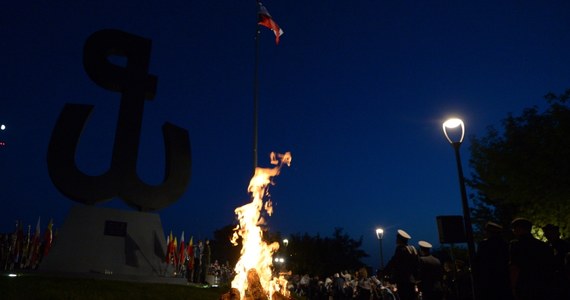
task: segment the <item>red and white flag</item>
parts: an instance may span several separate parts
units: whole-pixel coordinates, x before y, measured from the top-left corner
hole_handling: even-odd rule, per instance
[[[258,20],[258,24],[266,27],[273,31],[275,35],[275,41],[277,45],[279,42],[280,36],[284,33],[283,31],[279,26],[273,19],[267,10],[260,1],[259,3]]]
[[[53,242],[53,219],[50,219],[46,230],[44,236],[44,251],[43,255],[44,257],[47,256],[52,246]]]
[[[171,234],[167,236],[166,245],[166,256],[165,260],[167,264],[170,264],[172,260],[172,254],[173,256],[172,249],[174,241],[173,235],[171,230],[170,233]]]
[[[40,253],[39,252],[41,240],[40,225],[40,221],[41,217],[39,217],[37,223],[35,233],[33,237],[32,245],[30,251],[30,256],[29,265],[34,269],[39,261],[39,257]]]
[[[187,254],[189,258],[188,265],[188,270],[192,270],[194,267],[194,248],[193,241],[193,237],[192,235],[188,244],[187,250]]]
[[[172,256],[172,260],[173,264],[175,267],[176,269],[178,266],[178,261],[177,250],[178,244],[177,237],[174,237],[174,241],[172,244],[172,251],[171,249]]]
[[[184,240],[184,231],[183,231],[181,236],[179,252],[178,251],[179,256],[178,254],[179,265],[183,265],[186,259],[185,238]]]

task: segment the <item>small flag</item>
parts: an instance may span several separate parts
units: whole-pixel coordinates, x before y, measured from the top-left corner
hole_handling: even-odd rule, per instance
[[[179,265],[183,265],[186,259],[185,238],[184,240],[184,231],[183,231],[181,236],[179,252],[178,251],[179,256],[178,254]]]
[[[188,263],[188,270],[192,270],[194,267],[194,254],[193,241],[193,237],[192,235],[188,244],[187,250],[187,254],[189,258]]]
[[[46,231],[44,235],[44,251],[43,255],[44,257],[48,255],[52,246],[53,240],[53,232],[52,234],[53,228],[53,219],[50,219]]]
[[[39,261],[39,255],[40,255],[39,251],[41,240],[40,225],[40,221],[41,217],[39,217],[36,226],[34,237],[33,236],[32,246],[30,250],[30,260],[29,264],[32,269],[35,269]]]
[[[281,35],[284,33],[283,31],[279,26],[273,19],[267,10],[260,1],[259,3],[258,20],[258,24],[266,27],[273,31],[275,35],[275,40],[276,44],[279,44],[279,40]]]
[[[173,264],[175,267],[176,269],[178,266],[178,259],[177,252],[178,244],[177,237],[174,237],[174,241],[172,247],[172,258]]]
[[[172,263],[172,259],[174,254],[173,251],[174,239],[172,231],[170,231],[170,235],[168,236],[167,237],[167,249],[166,260],[167,264],[168,264]]]

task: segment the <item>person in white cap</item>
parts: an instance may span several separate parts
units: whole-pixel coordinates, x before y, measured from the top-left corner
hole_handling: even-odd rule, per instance
[[[417,299],[415,288],[416,280],[418,273],[419,262],[417,250],[414,246],[408,244],[408,242],[411,238],[411,236],[403,230],[399,229],[396,239],[396,248],[395,253],[386,266],[383,273],[388,276],[392,282],[396,283],[398,296],[400,300],[412,300]]]
[[[443,299],[443,289],[442,285],[443,275],[443,268],[439,259],[430,254],[432,246],[429,242],[423,241],[419,241],[418,244],[420,249],[419,268],[419,278],[420,282],[418,284],[419,289],[422,294],[422,300],[439,300]]]

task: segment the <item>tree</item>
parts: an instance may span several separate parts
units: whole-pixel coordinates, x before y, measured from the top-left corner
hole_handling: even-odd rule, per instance
[[[212,258],[218,259],[220,263],[224,263],[227,261],[232,267],[235,266],[240,256],[241,247],[236,246],[232,245],[230,241],[234,232],[235,225],[232,224],[224,226],[224,227],[214,231],[214,239],[211,243],[212,253]],[[240,246],[241,244],[241,237],[237,241]]]
[[[343,228],[335,228],[332,237],[327,237],[323,238],[318,234],[314,237],[307,234],[295,234],[290,237],[287,251],[289,255],[287,265],[296,274],[309,274],[323,276],[329,276],[337,272],[344,270],[355,270],[363,266],[361,259],[369,256],[360,248],[362,245],[362,237],[358,240],[353,239],[343,232]]]
[[[285,265],[286,269],[290,270],[295,274],[307,274],[323,276],[329,276],[337,272],[344,270],[356,270],[364,265],[361,259],[369,256],[361,249],[362,243],[362,237],[357,240],[351,238],[348,234],[344,233],[342,228],[335,228],[332,237],[328,237],[322,238],[318,233],[315,237],[307,234],[294,234],[288,237],[288,246],[282,245],[282,236],[280,232],[263,231],[263,240],[268,243],[277,242],[281,243],[278,252],[274,255],[286,258]],[[228,225],[214,232],[214,240],[211,241],[212,247],[212,257],[219,260],[223,263],[227,260],[231,266],[235,266],[240,256],[241,244],[241,238],[237,239],[238,246],[235,246],[230,243],[230,239],[233,234],[236,225]]]
[[[237,245],[233,245],[231,242],[232,237],[234,234],[237,224],[230,224],[214,231],[214,238],[211,242],[212,254],[213,259],[217,259],[220,263],[224,263],[227,261],[232,267],[236,265],[240,257],[240,252],[242,248],[242,239],[240,236],[236,241]],[[278,232],[272,232],[268,230],[263,230],[263,240],[269,243],[281,241],[281,234]]]
[[[570,162],[570,108],[568,104],[570,97],[570,88],[563,95],[549,93],[544,97],[549,105],[541,114],[536,106],[524,110],[521,116],[508,115],[502,122],[503,130],[499,131],[493,127],[489,127],[485,136],[479,138],[473,137],[471,141],[471,157],[469,163],[473,171],[467,182],[476,192],[471,196],[475,204],[473,223],[479,226],[490,220],[507,226],[514,217],[526,217],[539,227],[551,222],[559,226],[563,235],[568,238],[570,231]]]

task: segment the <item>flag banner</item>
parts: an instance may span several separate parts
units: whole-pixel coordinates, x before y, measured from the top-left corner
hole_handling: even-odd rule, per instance
[[[174,253],[173,249],[174,247],[174,239],[172,231],[170,231],[170,235],[167,238],[167,249],[166,260],[167,264],[169,264],[173,263],[173,259]]]
[[[41,238],[40,225],[41,217],[39,217],[36,226],[35,233],[33,238],[32,245],[30,251],[30,256],[29,265],[32,269],[36,269],[37,265],[39,262],[39,255],[40,255],[39,251],[41,242]]]
[[[188,270],[192,270],[194,267],[194,251],[193,236],[192,236],[189,241],[187,249],[188,263]]]
[[[44,248],[43,255],[44,257],[47,256],[52,246],[53,240],[53,232],[52,234],[53,228],[53,219],[50,219],[46,230],[44,236]]]
[[[258,20],[258,24],[266,27],[273,31],[275,35],[275,40],[276,44],[279,44],[280,36],[284,33],[283,31],[279,26],[273,19],[267,10],[260,1],[259,3]]]
[[[183,231],[181,236],[180,245],[178,252],[178,256],[179,266],[183,266],[185,262],[186,258],[185,240],[184,237],[184,231]]]

